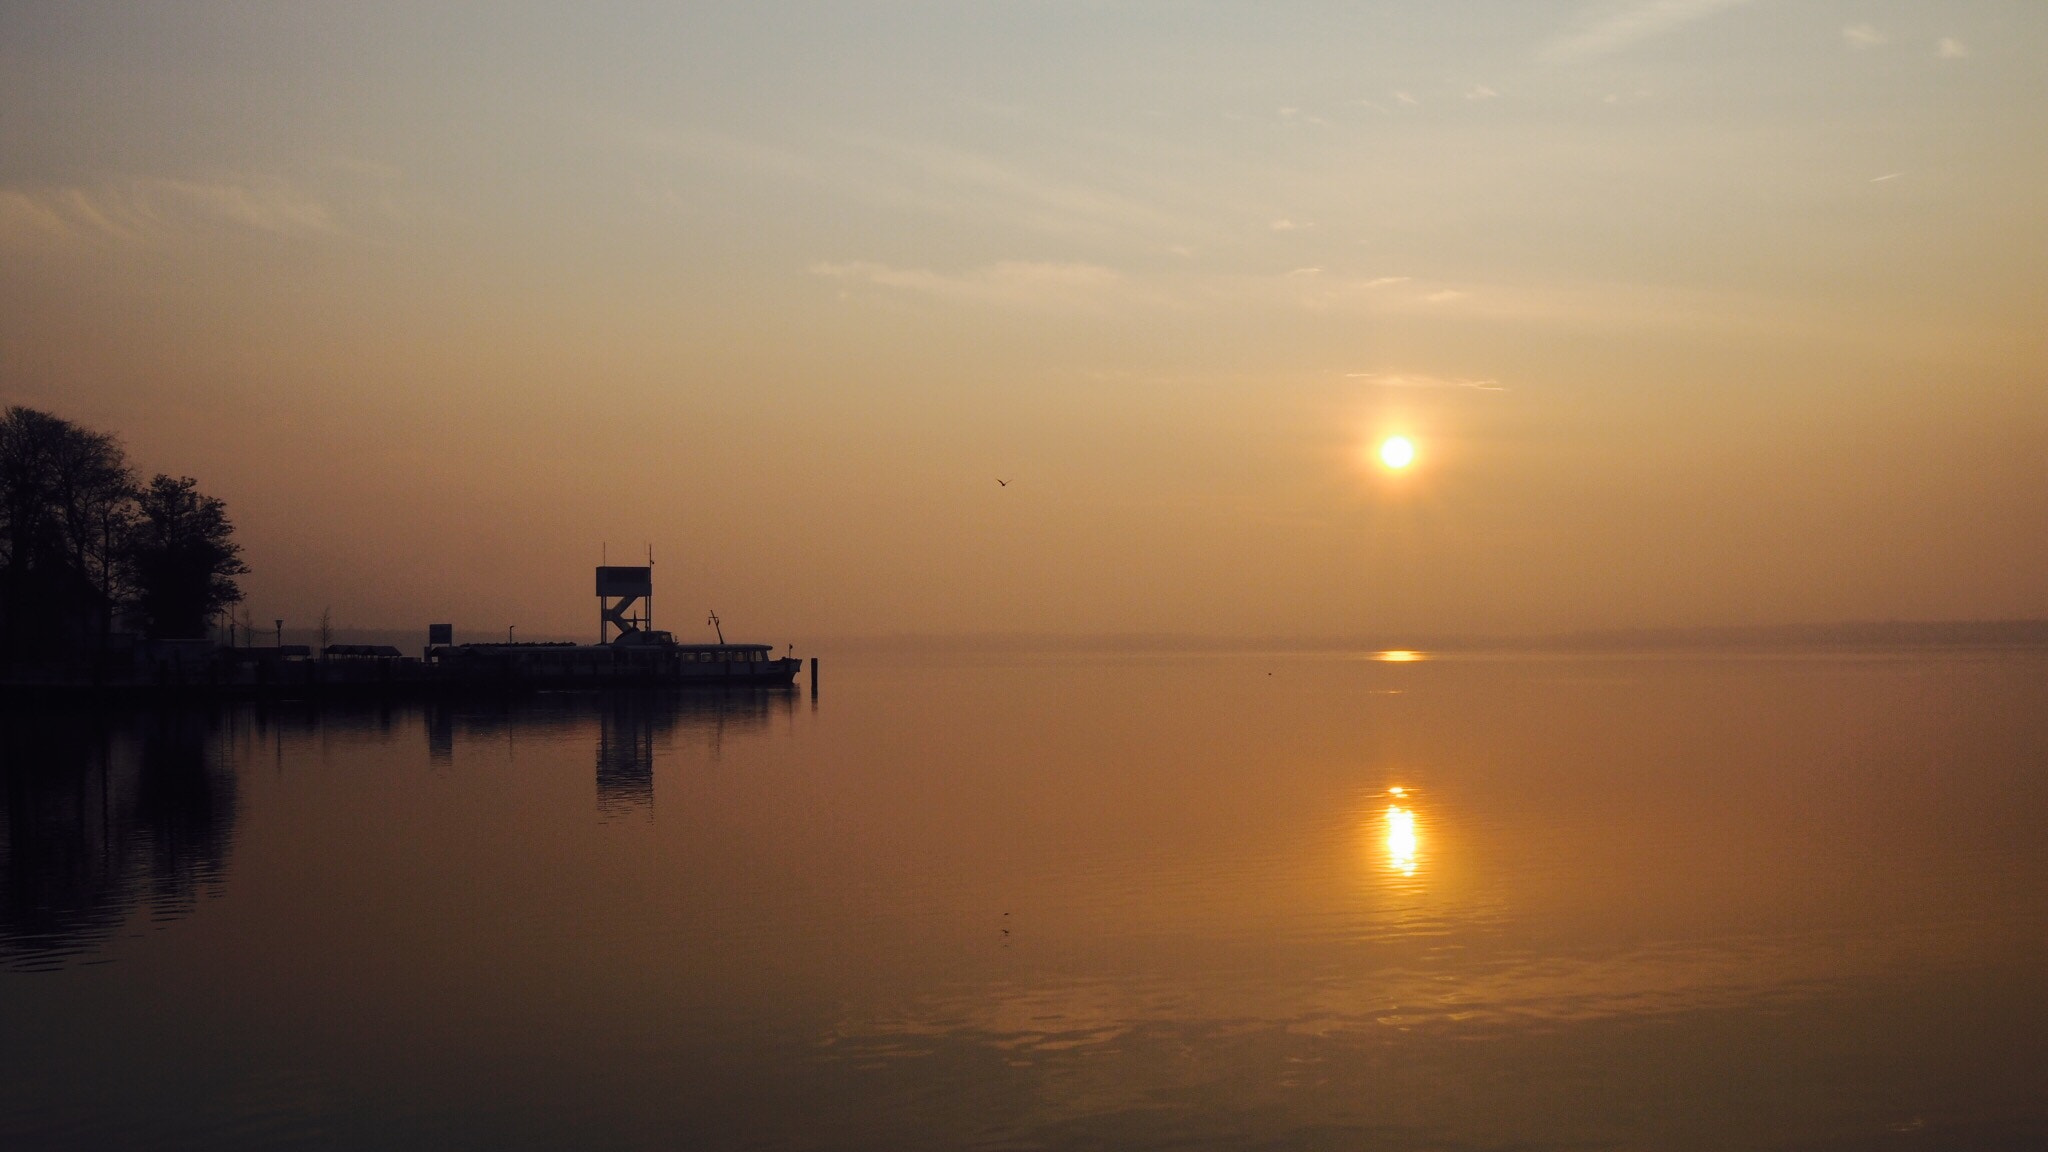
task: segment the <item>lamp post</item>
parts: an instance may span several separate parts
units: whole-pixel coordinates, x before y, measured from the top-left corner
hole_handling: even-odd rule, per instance
[[[282,644],[281,636],[283,620],[280,618],[274,620],[276,639],[277,646],[281,648]]]

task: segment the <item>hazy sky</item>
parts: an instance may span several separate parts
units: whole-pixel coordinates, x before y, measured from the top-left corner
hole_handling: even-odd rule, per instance
[[[590,565],[657,549],[657,620],[694,639],[710,606],[741,636],[778,641],[897,631],[1125,631],[1311,635],[2048,615],[2048,7],[2035,0],[1265,3],[375,4],[6,2],[0,6],[0,396],[122,434],[139,468],[189,474],[228,501],[247,553],[254,616],[406,627],[452,618],[463,631],[594,632]],[[1396,431],[1417,441],[1418,463],[1396,475],[1370,462],[1369,446]]]

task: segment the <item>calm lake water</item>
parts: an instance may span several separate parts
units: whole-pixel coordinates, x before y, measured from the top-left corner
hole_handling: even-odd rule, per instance
[[[827,660],[823,696],[541,697],[515,704],[0,717],[0,1148],[732,1148],[2003,1149],[2048,1143],[2048,653],[1904,654],[1374,659],[1365,654]]]

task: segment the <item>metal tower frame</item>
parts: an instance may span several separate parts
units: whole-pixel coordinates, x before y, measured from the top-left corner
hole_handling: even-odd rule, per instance
[[[600,603],[600,644],[609,644],[612,640],[610,629],[616,627],[621,636],[651,628],[652,618],[651,564],[646,566],[599,566],[596,570],[596,593]],[[637,603],[641,611],[636,615],[627,614]]]

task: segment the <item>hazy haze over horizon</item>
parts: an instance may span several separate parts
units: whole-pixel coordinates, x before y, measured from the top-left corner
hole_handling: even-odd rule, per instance
[[[0,8],[0,398],[121,434],[138,469],[191,475],[228,502],[254,574],[243,580],[255,618],[393,628],[453,619],[463,631],[589,632],[591,564],[656,552],[657,622],[694,638],[709,605],[737,640],[882,633],[1477,634],[1804,621],[2048,617],[2048,9],[2037,4],[1680,0],[1603,4],[872,4],[493,6],[48,4]],[[1418,444],[1413,468],[1380,469],[1370,447],[1397,432]]]

